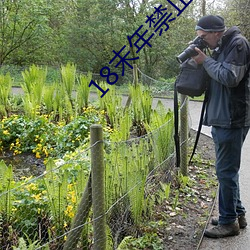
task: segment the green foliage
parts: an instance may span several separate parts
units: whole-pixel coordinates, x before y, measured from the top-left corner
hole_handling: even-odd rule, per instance
[[[61,122],[64,118],[67,122],[71,120],[74,114],[73,109],[73,105],[74,105],[72,97],[72,93],[75,86],[76,76],[76,66],[73,64],[67,63],[67,65],[65,66],[61,66],[61,82],[54,84],[55,88],[55,92],[53,98],[53,114],[55,119]]]
[[[109,123],[111,128],[118,128],[118,127],[121,123],[121,119],[123,116],[123,108],[121,104],[122,99],[120,95],[117,94],[115,87],[114,86],[111,90],[110,88],[110,94],[112,97],[112,103],[110,100],[109,96],[105,96],[103,102],[104,107],[107,112],[108,119],[108,123]]]
[[[172,138],[174,126],[173,117],[173,112],[169,111],[166,111],[166,110],[162,103],[159,101],[155,110],[153,112],[152,110],[151,119],[151,123],[146,123],[145,125],[146,129],[148,132],[152,132],[151,137],[154,151],[155,157],[159,163],[165,160],[169,156],[173,149],[174,145],[173,138]]]
[[[49,114],[53,112],[54,102],[54,95],[56,86],[54,83],[53,85],[47,86],[46,87],[44,90],[44,95],[43,100],[45,107],[45,112]]]
[[[24,104],[24,110],[27,116],[34,118],[37,114],[37,111],[39,115],[39,110],[41,105],[43,94],[43,90],[45,85],[47,72],[47,68],[43,69],[37,66],[33,65],[29,68],[30,69],[23,72],[22,73],[24,81],[21,85],[23,90],[24,90],[24,96],[23,100]]]
[[[171,183],[164,183],[160,182],[160,184],[161,190],[160,188],[157,194],[159,195],[159,198],[161,204],[164,200],[168,200],[170,195],[171,187]]]
[[[110,138],[113,142],[124,141],[128,140],[130,137],[130,132],[132,125],[132,120],[130,112],[131,111],[125,110],[123,114],[122,109],[117,107],[116,109],[120,112],[116,114],[115,121],[115,126],[113,131],[110,136]]]
[[[132,236],[125,237],[118,247],[117,250],[131,250],[148,249],[159,250],[163,250],[163,243],[162,241],[156,233],[146,233],[141,237],[137,238],[133,238]]]
[[[0,163],[0,214],[4,215],[5,217],[6,222],[9,222],[12,211],[13,201],[13,196],[11,192],[10,191],[13,187],[14,182],[12,166],[11,165],[7,167],[3,160],[1,160]]]
[[[48,41],[45,39],[49,28],[46,24],[47,19],[44,14],[46,13],[47,9],[47,5],[42,1],[37,1],[19,0],[14,3],[9,1],[1,1],[0,6],[2,11],[1,20],[0,31],[2,35],[1,38],[1,44],[2,46],[0,58],[0,65],[2,65],[6,60],[21,64],[26,61],[28,56],[32,59],[31,53],[43,47]]]
[[[77,93],[76,100],[76,104],[78,109],[78,113],[80,113],[83,108],[87,108],[89,104],[89,99],[90,89],[88,85],[92,78],[92,74],[90,72],[86,75],[81,74],[78,79]]]
[[[146,90],[141,89],[144,87],[140,84],[136,85],[130,85],[129,88],[132,104],[132,108],[134,119],[133,117],[134,124],[138,125],[138,126],[142,123],[150,123],[151,114],[152,108],[152,96],[149,90],[145,89]]]
[[[34,152],[37,158],[44,157],[48,160],[46,164],[46,171],[43,178],[36,183],[24,182],[21,189],[13,193],[15,197],[14,206],[16,210],[13,218],[17,221],[16,226],[20,228],[29,225],[28,229],[24,229],[22,237],[25,238],[25,233],[35,242],[37,235],[37,219],[41,216],[56,227],[49,227],[49,234],[55,236],[63,235],[69,227],[76,210],[78,200],[87,182],[89,171],[89,156],[81,150],[86,148],[89,143],[89,128],[94,123],[100,123],[104,125],[104,129],[107,136],[105,152],[106,172],[105,178],[106,206],[111,212],[108,217],[110,223],[115,212],[123,219],[130,218],[134,227],[139,227],[143,219],[150,213],[149,209],[153,208],[152,201],[150,208],[145,206],[151,202],[145,199],[145,189],[150,167],[167,158],[171,152],[171,145],[166,147],[166,141],[171,141],[172,129],[172,113],[165,110],[160,103],[155,111],[151,111],[152,97],[148,90],[143,91],[139,84],[134,90],[132,102],[134,105],[124,110],[121,103],[121,98],[115,91],[113,87],[111,91],[111,97],[102,100],[99,106],[104,109],[97,110],[90,106],[84,107],[80,114],[73,111],[74,105],[70,99],[71,84],[66,84],[68,89],[53,84],[47,94],[53,98],[53,104],[47,100],[43,99],[44,111],[53,109],[51,113],[42,116],[37,114],[34,118],[26,115],[15,115],[2,119],[0,123],[0,146],[3,151],[11,149],[15,155],[24,152]],[[134,134],[134,128],[132,122],[134,119],[147,128],[148,133],[145,137],[130,139]],[[24,74],[27,83],[34,82],[36,70],[34,67]],[[70,69],[68,78],[65,72],[65,82],[72,82],[75,68]],[[138,241],[138,246],[145,247],[150,239],[146,237]],[[49,156],[63,157],[62,161],[54,162]],[[32,85],[28,83],[25,87],[27,93],[31,93]],[[121,198],[123,203],[112,207]],[[57,242],[61,247],[63,243],[63,238]],[[57,123],[56,115],[59,115],[61,121]],[[74,113],[75,117],[67,117]],[[167,197],[167,188],[164,193]],[[61,96],[65,93],[64,100]],[[138,99],[140,104],[136,106]],[[108,125],[112,124],[112,130]],[[83,91],[86,86],[82,86]],[[66,119],[63,114],[67,114]]]
[[[101,122],[101,116],[92,108],[90,107],[85,110],[83,114],[67,124],[64,122],[57,124],[51,122],[49,116],[40,116],[33,119],[23,116],[13,116],[1,120],[0,123],[0,148],[2,151],[7,150],[12,150],[15,155],[24,152],[33,152],[37,158],[52,156],[59,156],[68,151],[72,151],[81,144],[88,141],[89,129],[92,124]]]
[[[40,246],[40,245],[39,241],[34,241],[34,242],[29,238],[30,237],[26,235],[27,241],[27,243],[23,237],[20,237],[18,241],[18,246],[13,246],[13,250],[34,250],[39,248]],[[48,245],[47,247],[43,247],[44,250],[49,250],[49,249]]]
[[[76,79],[76,66],[73,64],[67,63],[67,65],[66,66],[62,66],[61,68],[62,86],[66,93],[70,101],[71,99],[72,101],[72,92],[74,88]]]
[[[0,116],[7,116],[7,113],[10,107],[9,106],[8,98],[9,98],[11,92],[12,80],[9,73],[5,74],[7,75],[0,75]]]
[[[114,202],[118,200],[125,195],[129,198],[124,199],[125,207],[129,207],[136,225],[138,225],[142,218],[142,214],[145,208],[144,203],[144,193],[149,163],[151,159],[151,154],[147,139],[140,139],[140,141],[131,141],[131,145],[126,145],[126,142],[112,143],[111,142],[110,147],[112,154],[107,154],[105,158],[107,159],[107,164],[105,169],[106,173],[105,174],[106,181],[105,187],[107,207],[110,207]]]
[[[60,65],[69,61],[77,65],[81,71],[99,73],[100,69],[109,62],[114,55],[113,50],[118,52],[124,45],[129,46],[128,35],[132,35],[140,25],[145,24],[146,18],[154,13],[154,7],[161,5],[167,7],[169,12],[177,13],[175,9],[164,0],[141,1],[107,0],[102,1],[96,0],[90,1],[86,0],[70,1],[65,0],[55,1],[36,0],[32,1],[20,0],[14,3],[7,1],[2,1],[0,6],[3,11],[1,20],[2,50],[0,57],[0,64],[31,65],[32,63],[56,65]],[[155,79],[175,77],[179,70],[179,65],[175,58],[188,44],[195,36],[194,27],[198,18],[206,13],[200,8],[201,2],[197,1],[190,4],[181,15],[177,17],[175,21],[169,24],[169,29],[160,36],[156,34],[150,41],[151,47],[145,46],[140,53],[140,57],[136,62],[144,73]],[[217,4],[206,3],[205,9],[208,14],[222,14],[229,25],[240,25],[245,34],[250,34],[247,27],[248,13],[247,8],[242,8],[244,1],[235,2],[229,0],[230,4]],[[117,61],[110,65],[112,72],[121,73],[122,65],[116,67]],[[145,38],[154,32],[154,27],[144,26],[141,32],[148,30]],[[131,45],[129,59],[137,56],[135,46]],[[119,83],[126,83],[128,76],[119,79]],[[125,70],[130,69],[125,66]],[[132,77],[128,80],[132,81]]]
[[[50,210],[52,214],[53,218],[56,223],[56,226],[57,230],[61,228],[63,228],[64,218],[64,210],[65,212],[67,206],[68,178],[66,172],[57,171],[53,170],[57,167],[56,166],[53,160],[51,159],[47,162],[46,167],[46,173],[47,171],[46,177],[44,180],[44,182],[48,195]]]
[[[21,235],[24,237],[27,235],[30,237],[27,239],[35,240],[37,236],[38,232],[38,227],[37,226],[43,218],[48,218],[49,210],[47,193],[46,192],[45,187],[40,179],[37,181],[32,181],[32,176],[27,178],[23,177],[20,181],[15,184],[18,188],[11,192],[15,198],[13,205],[13,211],[14,211],[12,216],[14,223],[13,222],[14,228],[18,231],[21,227],[22,229]]]

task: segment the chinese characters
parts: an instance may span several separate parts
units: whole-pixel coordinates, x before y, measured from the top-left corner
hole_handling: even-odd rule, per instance
[[[150,30],[145,29],[144,25],[140,25],[138,29],[130,36],[127,36],[128,41],[131,48],[133,46],[137,49],[136,52],[137,55],[145,45],[152,47],[150,41],[154,36],[158,34],[160,36],[169,29],[169,24],[175,20],[176,20],[176,17],[180,16],[193,0],[186,2],[182,0],[175,0],[174,2],[170,0],[165,0],[178,12],[175,18],[173,13],[168,13],[168,9],[160,5],[158,7],[154,7],[154,11],[151,15],[146,17],[145,25],[146,23],[149,28],[154,28],[153,34],[148,34]],[[115,68],[122,64],[122,76],[124,76],[125,68],[126,66],[132,69],[134,68],[130,63],[130,61],[138,60],[139,56],[133,58],[129,58],[131,51],[123,52],[127,47],[125,44],[118,52],[114,50],[112,52],[114,53],[114,57],[110,60],[109,65],[115,62],[116,63]],[[109,85],[113,85],[118,81],[119,77],[117,73],[111,71],[108,66],[104,66],[100,71],[100,76],[104,77]],[[95,81],[91,80],[89,84],[89,87],[93,85],[100,91],[102,92],[101,99],[110,89],[103,90]]]

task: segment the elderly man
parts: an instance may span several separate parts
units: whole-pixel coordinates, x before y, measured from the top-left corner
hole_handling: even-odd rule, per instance
[[[250,81],[249,77],[250,67],[250,48],[249,43],[237,27],[232,27],[227,30],[225,29],[224,20],[221,16],[209,15],[201,18],[198,22],[195,28],[197,35],[204,39],[208,46],[213,52],[211,57],[206,56],[199,48],[195,48],[199,55],[193,57],[197,64],[202,64],[211,79],[208,90],[208,99],[204,121],[204,125],[212,126],[212,135],[215,146],[216,158],[216,172],[219,183],[219,219],[212,219],[212,224],[215,226],[205,231],[207,237],[217,238],[238,235],[241,228],[245,228],[247,224],[245,216],[245,210],[240,199],[239,182],[239,174],[242,146],[249,129],[250,123]]]

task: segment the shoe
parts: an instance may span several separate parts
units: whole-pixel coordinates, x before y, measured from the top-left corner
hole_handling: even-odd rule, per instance
[[[241,214],[243,215],[238,216],[238,221],[240,229],[244,229],[247,225],[247,223],[246,219],[245,214]],[[211,220],[211,224],[216,226],[217,224],[218,226],[218,219],[216,218],[212,218]]]
[[[238,222],[235,222],[231,224],[222,225],[224,224],[218,224],[218,225],[211,228],[205,230],[204,235],[210,238],[221,238],[230,236],[234,236],[239,235],[240,231],[238,230],[240,230]]]

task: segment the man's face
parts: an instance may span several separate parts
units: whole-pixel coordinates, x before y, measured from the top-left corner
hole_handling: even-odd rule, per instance
[[[201,30],[197,30],[197,35],[202,38],[203,38],[206,43],[207,43],[209,48],[211,49],[215,49],[218,45],[219,39],[220,41],[221,33],[222,32],[208,32]]]

